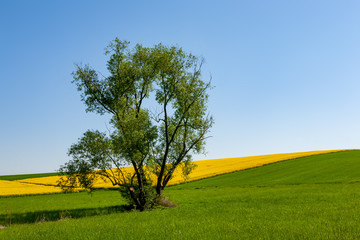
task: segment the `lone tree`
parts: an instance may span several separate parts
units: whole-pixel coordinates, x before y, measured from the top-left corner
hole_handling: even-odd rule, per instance
[[[213,124],[213,119],[207,112],[208,91],[211,83],[201,80],[201,71],[202,61],[178,47],[169,47],[159,44],[151,48],[145,47],[139,44],[130,50],[128,41],[121,41],[117,38],[107,46],[105,54],[110,56],[107,62],[108,76],[103,76],[89,66],[77,66],[73,74],[74,82],[77,86],[82,98],[87,107],[86,111],[112,115],[109,133],[89,130],[80,138],[78,142],[70,147],[68,154],[72,159],[59,169],[61,177],[58,183],[65,191],[80,187],[90,190],[94,190],[94,182],[100,178],[111,182],[114,187],[118,187],[122,194],[141,211],[153,207],[161,197],[163,191],[177,168],[183,168],[183,173],[189,174],[193,166],[191,162],[191,153],[200,153],[204,151],[206,135]],[[131,166],[134,171],[125,171],[123,166]]]

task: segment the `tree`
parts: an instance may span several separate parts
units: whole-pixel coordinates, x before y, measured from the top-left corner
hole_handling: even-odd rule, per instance
[[[183,173],[190,174],[192,167],[191,160],[191,153],[202,153],[209,129],[213,124],[213,118],[207,112],[208,91],[211,87],[210,82],[206,82],[201,79],[201,69],[203,61],[175,46],[169,47],[159,44],[149,48],[138,44],[131,49],[128,41],[121,41],[117,38],[107,46],[105,54],[109,56],[107,63],[109,75],[105,77],[87,65],[83,66],[77,65],[73,75],[73,80],[81,94],[81,98],[87,106],[86,111],[111,115],[109,133],[89,130],[80,138],[78,142],[70,147],[68,155],[73,158],[59,169],[61,177],[59,184],[64,190],[71,190],[78,187],[93,190],[95,181],[99,178],[109,181],[116,187],[141,211],[152,207],[161,196],[163,191],[177,168],[184,168]],[[125,172],[122,167],[132,165],[133,172]]]

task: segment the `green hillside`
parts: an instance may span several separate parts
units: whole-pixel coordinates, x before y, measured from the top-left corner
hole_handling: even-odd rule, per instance
[[[143,212],[126,211],[122,204],[125,204],[117,191],[102,190],[90,195],[83,193],[61,194],[0,198],[0,225],[8,226],[11,218],[12,227],[0,230],[0,239],[200,239],[360,239],[360,170],[360,151],[346,151],[296,159],[215,177],[167,188],[165,192],[169,199],[179,204],[176,208],[159,207],[151,211]]]
[[[9,175],[2,175],[0,176],[0,180],[6,180],[10,181],[26,179],[31,178],[37,178],[42,177],[55,176],[59,174],[57,173],[36,173],[34,174],[27,174]]]
[[[308,184],[331,183],[343,183],[360,182],[360,150],[352,150],[346,151],[304,157],[297,159],[288,160],[267,165],[261,167],[253,168],[229,174],[222,175],[183,185],[174,186],[174,188],[194,187],[241,186],[267,186],[281,184]]]

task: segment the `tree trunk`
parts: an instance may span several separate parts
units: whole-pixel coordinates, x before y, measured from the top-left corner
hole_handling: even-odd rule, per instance
[[[143,205],[141,202],[138,197],[134,194],[134,191],[132,187],[129,188],[130,195],[134,202],[136,206],[136,210],[137,209],[141,211],[145,210],[144,209],[145,202]]]
[[[162,192],[162,185],[158,183],[156,187],[156,193],[159,195],[157,196],[161,196]]]

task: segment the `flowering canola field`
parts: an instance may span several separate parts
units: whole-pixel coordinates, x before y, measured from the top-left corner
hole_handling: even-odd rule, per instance
[[[50,186],[39,185],[23,183],[18,181],[12,181],[0,180],[0,196],[17,195],[41,194],[48,193],[53,193],[60,192],[62,191],[58,187]]]
[[[232,158],[215,159],[211,160],[193,161],[197,166],[192,172],[187,180],[188,181],[192,181],[223,174],[260,166],[271,163],[308,156],[328,153],[340,151],[346,151],[344,150],[327,150],[323,151],[316,151],[292,153],[288,153],[256,156]],[[55,187],[59,178],[58,176],[52,176],[50,177],[32,178],[23,180],[11,181],[0,180],[0,196],[13,195],[39,194],[44,193],[52,193],[61,192],[61,188]],[[170,181],[168,185],[172,185],[185,182],[185,180],[181,173],[181,169],[178,169],[175,173],[173,178]],[[94,187],[112,187],[111,183],[99,179],[96,183]],[[132,167],[128,167],[124,169],[131,174],[132,171]]]

